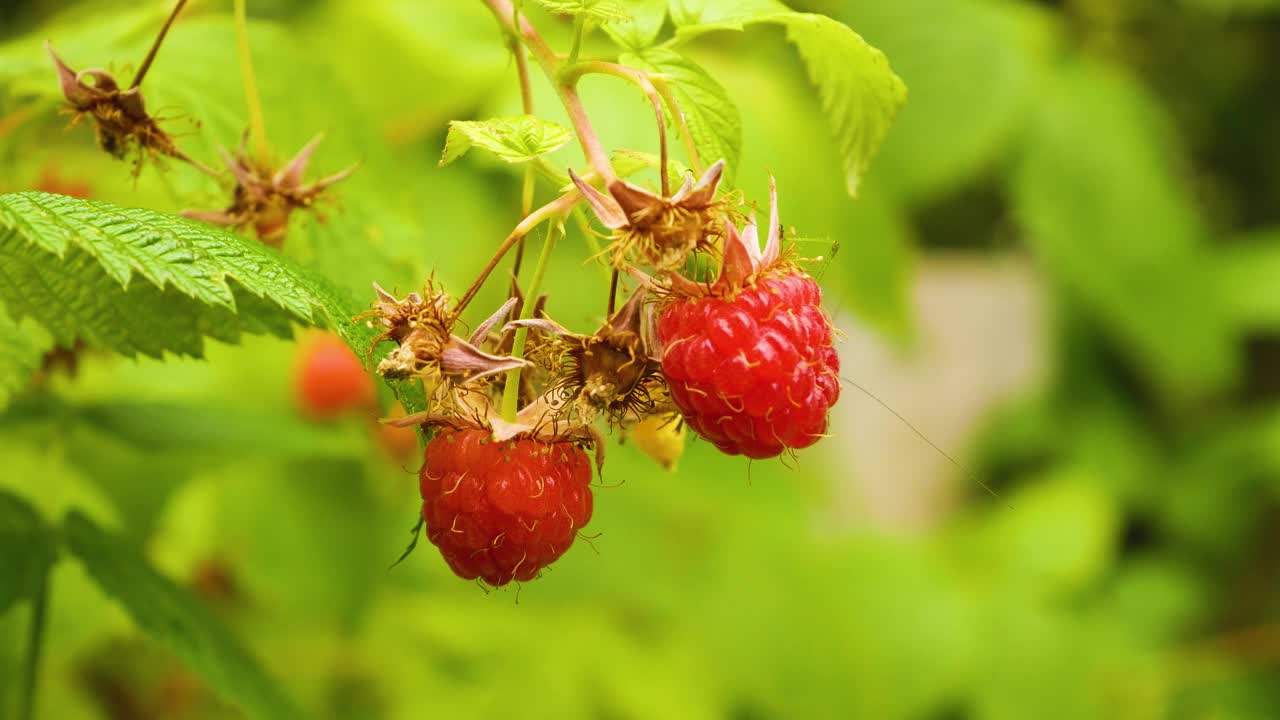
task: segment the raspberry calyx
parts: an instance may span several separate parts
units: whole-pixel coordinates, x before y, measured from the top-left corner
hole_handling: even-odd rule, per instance
[[[771,187],[770,224],[764,249],[760,248],[753,218],[741,232],[729,224],[721,273],[710,287],[673,276],[673,295],[659,314],[658,337],[663,348],[662,368],[672,399],[690,426],[724,452],[762,459],[809,446],[826,433],[829,409],[839,397],[839,366],[831,323],[821,308],[821,289],[809,275],[780,257],[781,226],[778,221],[776,190]]]

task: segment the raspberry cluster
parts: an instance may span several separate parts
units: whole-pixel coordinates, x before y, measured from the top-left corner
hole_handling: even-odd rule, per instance
[[[428,444],[419,478],[427,536],[456,574],[495,586],[531,579],[566,551],[592,515],[591,468],[585,448],[594,448],[597,469],[603,461],[598,421],[636,433],[637,444],[669,468],[675,465],[685,425],[726,453],[765,459],[810,446],[827,432],[829,410],[839,397],[839,366],[832,325],[822,309],[818,283],[782,255],[776,192],[771,195],[769,225],[762,245],[753,219],[740,229],[726,214],[710,223],[706,213],[725,210],[715,194],[720,163],[697,185],[691,179],[672,197],[658,196],[618,181],[604,194],[574,175],[579,190],[616,237],[611,259],[642,280],[629,299],[590,336],[573,332],[551,319],[541,298],[532,313],[521,312],[524,300],[517,292],[466,339],[452,334],[462,307],[429,281],[424,291],[399,299],[380,289],[370,317],[382,325],[380,338],[398,344],[377,366],[383,375],[395,379],[423,379],[435,411],[402,418],[397,425],[423,424],[439,432]],[[684,275],[685,261],[696,252],[720,257],[720,275],[712,282],[700,282]],[[648,265],[656,274],[647,276],[636,265]],[[522,318],[503,323],[513,312]]]

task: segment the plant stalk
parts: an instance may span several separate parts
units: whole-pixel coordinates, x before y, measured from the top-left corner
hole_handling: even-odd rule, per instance
[[[550,256],[560,230],[559,223],[553,222],[548,225],[546,237],[531,279],[520,314],[521,321],[530,319],[537,304],[536,299],[549,262]],[[517,368],[508,371],[502,401],[502,418],[508,422],[514,422],[518,411],[521,368]],[[521,327],[516,329],[514,337],[511,356],[518,359],[523,358],[527,338],[528,328]]]
[[[686,140],[686,148],[690,154],[691,167],[695,167],[700,174],[701,170],[698,166],[696,151],[681,113],[673,95],[669,93],[667,97],[662,96],[655,86],[654,76],[645,71],[606,61],[584,61],[570,66],[561,73],[567,82],[576,82],[582,75],[595,73],[609,75],[623,79],[636,84],[649,100],[654,109],[659,138],[661,186],[663,195],[670,196],[669,157],[665,118],[662,109],[662,102],[666,101]]]
[[[562,80],[559,76],[564,64],[527,19],[517,16],[510,0],[483,0],[506,30],[527,46],[542,69],[555,88],[564,106],[582,146],[585,157],[606,184],[613,181],[616,176],[603,146],[593,128],[573,84]]]
[[[179,0],[166,20],[138,70],[131,84],[130,89],[139,87],[153,62],[163,41],[178,15],[186,4],[188,0]]]
[[[241,71],[247,106],[250,117],[253,153],[260,164],[268,165],[270,158],[264,117],[252,62],[248,33],[247,21],[246,0],[235,0],[234,4],[235,22]]]
[[[575,188],[529,214],[515,227],[503,242],[475,280],[455,306],[453,313],[457,316],[468,306],[484,283],[503,258],[517,243],[542,222],[550,218],[568,213],[582,196]]]

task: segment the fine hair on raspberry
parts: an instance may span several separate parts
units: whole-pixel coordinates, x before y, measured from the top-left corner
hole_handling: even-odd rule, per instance
[[[419,475],[427,537],[441,552],[450,568],[463,579],[480,579],[494,587],[532,579],[569,549],[580,530],[589,522],[593,509],[591,460],[576,442],[524,438],[496,441],[488,429],[471,428],[458,430],[445,428],[427,444],[424,464]]]
[[[813,444],[827,432],[829,409],[839,397],[839,360],[833,344],[832,325],[820,307],[821,289],[811,277],[796,269],[764,275],[729,299],[714,295],[669,303],[659,315],[658,332],[663,349],[662,366],[671,397],[692,429],[724,452],[765,459]]]

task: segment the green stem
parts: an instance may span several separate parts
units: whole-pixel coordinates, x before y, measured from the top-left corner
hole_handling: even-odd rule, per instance
[[[521,219],[526,217],[531,213],[535,189],[536,171],[533,163],[528,163],[525,169],[522,192],[521,207]],[[513,265],[513,275],[518,281],[523,259],[525,243],[522,237],[516,248],[516,253]]]
[[[568,64],[572,65],[577,62],[579,55],[583,38],[585,26],[584,14],[579,14],[575,16],[572,43],[568,58]]]
[[[35,704],[38,686],[39,668],[42,653],[46,622],[49,587],[48,574],[42,578],[39,590],[33,601],[28,640],[28,646],[25,661],[25,682],[18,717],[22,720],[32,720],[35,716]]]
[[[591,231],[590,222],[580,206],[574,206],[572,216],[582,233],[590,251],[590,261],[601,269],[604,281],[609,281],[612,273],[606,263],[600,261],[604,250],[595,234]]]
[[[551,222],[548,226],[547,234],[534,273],[527,290],[519,319],[526,320],[531,318],[543,278],[560,229],[558,222]],[[502,402],[502,418],[508,422],[515,422],[518,409],[521,368],[516,368],[508,371]],[[514,336],[511,357],[523,358],[527,335],[527,328],[518,328]]]
[[[507,31],[517,36],[530,51],[556,89],[582,146],[584,154],[588,161],[606,183],[615,179],[615,174],[605,151],[586,114],[575,87],[562,81],[559,76],[564,64],[526,18],[518,16],[510,0],[483,0]]]
[[[248,34],[246,0],[235,0],[234,5],[235,21],[240,63],[247,106],[250,117],[253,153],[260,163],[268,164],[270,158],[264,118],[251,56]]]
[[[582,197],[575,188],[529,214],[511,232],[503,242],[462,297],[458,301],[453,311],[454,316],[461,314],[478,292],[494,269],[505,255],[509,251],[538,224],[555,216],[567,214]]]

